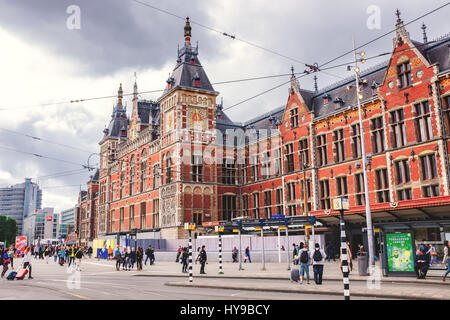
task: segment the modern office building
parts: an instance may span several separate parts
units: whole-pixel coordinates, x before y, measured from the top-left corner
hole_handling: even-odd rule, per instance
[[[61,211],[60,216],[60,224],[74,225],[75,223],[75,207]]]
[[[22,234],[23,226],[23,219],[41,209],[42,197],[42,191],[36,183],[31,182],[31,178],[26,178],[24,183],[17,184],[6,188],[0,188],[0,215],[4,215],[12,218],[16,220],[18,228],[18,234]]]

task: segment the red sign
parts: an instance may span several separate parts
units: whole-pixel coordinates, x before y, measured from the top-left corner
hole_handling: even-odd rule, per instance
[[[16,247],[17,251],[24,252],[25,249],[27,244],[27,237],[25,236],[17,236],[15,242],[15,249]]]
[[[53,219],[53,217],[51,216],[47,216],[46,220],[48,221],[52,221]]]

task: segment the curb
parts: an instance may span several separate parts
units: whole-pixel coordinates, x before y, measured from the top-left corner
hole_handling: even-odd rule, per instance
[[[216,275],[207,276],[194,274],[194,278],[209,279],[240,279],[263,280],[282,280],[289,281],[289,278],[279,277],[274,277],[240,276],[230,276],[226,275],[222,276]],[[437,281],[429,282],[424,282],[411,280],[387,279],[382,279],[380,283],[400,283],[415,284],[420,285],[424,284],[440,285],[445,286],[450,284],[450,282],[435,282]],[[143,277],[164,277],[183,278],[187,277],[185,275],[171,274],[136,274],[132,276]],[[341,282],[344,280],[341,278],[323,278],[323,281],[337,281]],[[351,281],[365,282],[369,279],[352,279],[348,279]]]
[[[257,288],[234,286],[220,287],[216,285],[204,284],[199,284],[176,282],[168,282],[163,284],[167,286],[181,287],[185,287],[206,288],[215,289],[238,290],[254,291],[275,292],[282,293],[315,294],[324,295],[343,296],[343,291],[321,291],[313,290],[311,291],[295,289],[277,289]],[[385,298],[407,300],[429,300],[433,301],[442,299],[427,297],[410,296],[379,293],[381,294],[367,293],[356,292],[352,291],[350,295],[360,297]]]

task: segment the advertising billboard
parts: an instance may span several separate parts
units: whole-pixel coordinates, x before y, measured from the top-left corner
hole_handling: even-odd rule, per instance
[[[414,252],[412,234],[410,233],[386,233],[386,246],[387,252],[388,272],[414,272]]]
[[[53,216],[47,216],[46,219],[46,221],[52,221],[53,220]]]
[[[24,252],[27,245],[27,237],[25,236],[17,236],[15,240],[15,248],[18,250],[16,251]]]

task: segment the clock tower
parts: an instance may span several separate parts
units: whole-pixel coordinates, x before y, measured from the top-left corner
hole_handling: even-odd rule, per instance
[[[199,222],[211,219],[217,216],[217,199],[212,199],[217,192],[215,167],[204,163],[203,154],[205,149],[215,139],[216,99],[218,94],[212,86],[198,58],[198,44],[195,48],[191,44],[191,25],[187,17],[184,29],[184,46],[178,52],[176,64],[167,81],[165,91],[158,101],[161,109],[160,166],[161,164],[163,181],[160,191],[161,237],[166,238],[179,238],[184,236],[184,222]],[[197,175],[193,175],[193,165],[197,168]],[[201,196],[195,197],[194,190]],[[190,195],[188,200],[184,194]],[[208,198],[203,194],[207,192]]]

